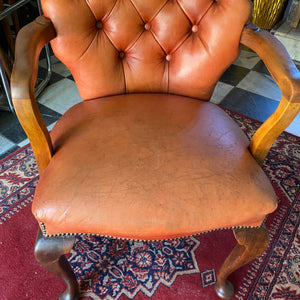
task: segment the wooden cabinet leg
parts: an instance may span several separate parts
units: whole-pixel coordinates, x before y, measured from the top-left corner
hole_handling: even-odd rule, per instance
[[[62,292],[59,298],[61,300],[75,300],[79,299],[79,287],[77,282],[76,277],[68,261],[64,255],[65,254],[69,253],[74,244],[75,240],[74,236],[45,237],[43,235],[40,229],[39,230],[37,236],[35,247],[35,256],[40,265],[52,273],[64,280],[67,285],[66,290]]]
[[[230,274],[236,270],[249,262],[263,253],[267,246],[269,242],[269,236],[266,228],[264,226],[257,228],[253,228],[233,229],[235,237],[238,243],[226,259],[221,267],[217,276],[217,282],[215,288],[217,293],[221,298],[226,299],[233,297],[234,293],[234,289],[231,283],[227,279]]]

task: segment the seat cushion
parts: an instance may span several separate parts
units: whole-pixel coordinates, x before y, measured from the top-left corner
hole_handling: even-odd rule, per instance
[[[45,234],[80,233],[91,233],[123,238],[148,240],[174,238],[216,229],[238,226],[259,226],[266,215],[274,210],[277,205],[276,196],[267,177],[248,151],[248,141],[245,135],[230,117],[214,104],[190,98],[164,94],[130,94],[92,100],[77,104],[65,113],[53,129],[52,136],[55,154],[41,177],[37,187],[32,209],[36,219],[40,222]]]

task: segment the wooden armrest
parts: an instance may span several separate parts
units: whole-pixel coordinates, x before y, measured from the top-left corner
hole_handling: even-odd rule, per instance
[[[37,163],[40,175],[48,164],[52,156],[52,145],[49,133],[40,113],[35,99],[34,88],[37,76],[39,55],[44,45],[55,37],[55,31],[51,21],[41,15],[34,21],[23,27],[18,34],[16,41],[15,58],[11,80],[11,88],[13,105],[17,116],[22,126],[30,141]]]
[[[250,142],[249,148],[253,155],[260,164],[262,164],[269,150],[276,139],[289,125],[297,115],[300,109],[300,73],[284,47],[275,37],[265,30],[261,30],[251,23],[242,31],[241,43],[255,51],[260,57],[268,69],[271,75],[280,88],[282,93],[282,97],[278,106],[274,112],[261,126],[256,132]]]

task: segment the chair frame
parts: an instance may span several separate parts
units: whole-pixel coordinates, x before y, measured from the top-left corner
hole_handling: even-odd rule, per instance
[[[16,44],[16,57],[11,82],[13,103],[17,116],[29,139],[37,162],[39,173],[42,174],[50,161],[53,154],[53,149],[49,133],[38,109],[34,94],[34,85],[36,80],[39,54],[43,46],[55,37],[56,33],[50,20],[41,15],[33,22],[24,27],[18,36]],[[300,73],[292,61],[282,44],[268,32],[260,29],[250,23],[242,31],[240,43],[254,50],[264,62],[270,73],[282,91],[282,98],[276,110],[261,126],[256,132],[250,142],[249,149],[256,160],[261,165],[273,143],[281,132],[290,124],[297,115],[300,109]],[[224,262],[219,271],[215,288],[218,295],[223,299],[231,298],[234,293],[233,286],[227,279],[230,274],[263,253],[269,243],[269,237],[266,229],[263,225],[256,228],[233,228],[237,244]],[[35,256],[38,262],[48,270],[64,280],[67,286],[66,290],[61,294],[59,299],[79,299],[79,287],[74,273],[64,255],[70,252],[75,242],[75,235],[65,235],[50,237],[44,235],[39,228],[35,248]]]

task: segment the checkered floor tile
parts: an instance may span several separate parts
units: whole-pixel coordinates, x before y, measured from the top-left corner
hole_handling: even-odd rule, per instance
[[[263,63],[255,53],[244,50],[242,50],[239,58],[223,75],[220,79],[213,95],[211,101],[215,103],[256,119],[263,121],[275,110],[281,97],[281,92],[269,74]],[[55,56],[51,56],[52,74],[50,83],[38,97],[38,104],[44,120],[49,130],[66,110],[73,105],[81,101],[76,85],[70,72]],[[8,111],[0,110],[0,159],[28,143],[26,136],[14,115]],[[300,136],[300,114],[286,131]],[[44,78],[46,72],[47,64],[45,59],[41,59],[38,78]],[[296,65],[300,70],[300,64]]]

